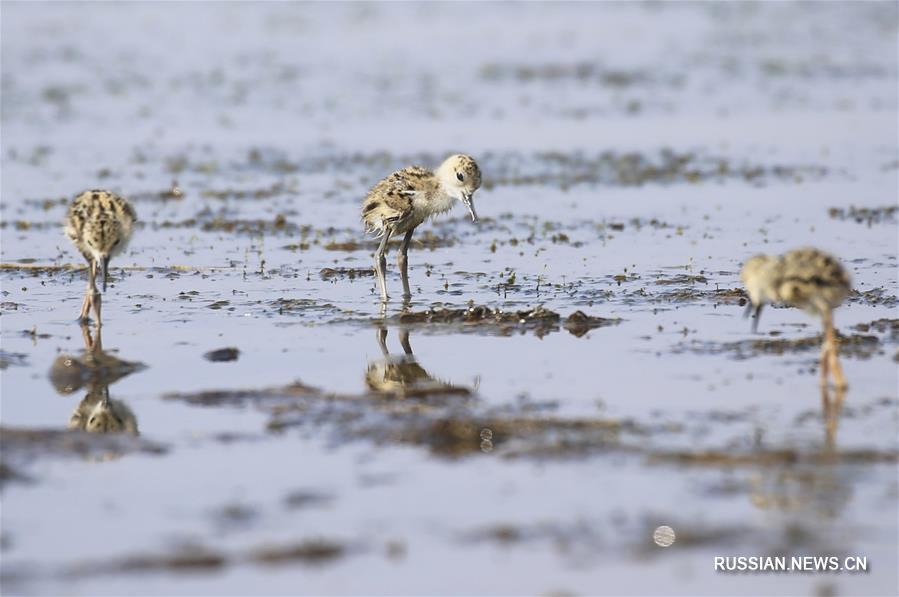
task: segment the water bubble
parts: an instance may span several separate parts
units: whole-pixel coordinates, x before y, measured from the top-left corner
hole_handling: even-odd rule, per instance
[[[663,525],[655,528],[653,535],[653,540],[659,547],[668,547],[675,543],[676,537],[674,530],[669,526]]]

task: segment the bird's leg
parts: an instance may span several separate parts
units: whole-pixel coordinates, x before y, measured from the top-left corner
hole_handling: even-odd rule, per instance
[[[93,304],[93,296],[97,293],[96,282],[97,266],[96,261],[86,256],[89,264],[88,273],[88,281],[84,299],[83,301],[79,318],[79,322],[84,323],[89,322],[89,314]]]
[[[403,298],[411,298],[411,292],[408,277],[408,251],[414,230],[413,229],[406,232],[397,255],[397,261],[400,272],[403,285]]]
[[[399,338],[405,354],[408,356],[414,356],[411,346],[409,336],[409,332],[406,328],[399,331]]]
[[[389,357],[389,352],[387,347],[386,342],[388,331],[386,327],[379,327],[376,334],[377,340],[383,356],[385,358]]]
[[[91,288],[90,301],[91,307],[95,315],[98,329],[102,326],[101,311],[101,295],[96,285],[96,281],[98,270],[98,264],[95,260],[92,264],[90,280],[90,290]]]
[[[95,291],[92,295],[92,307],[96,318],[98,331],[102,326],[101,309],[101,305],[102,297],[99,291]]]
[[[832,317],[828,317],[827,321],[828,329],[826,333],[827,336],[826,341],[829,346],[829,365],[833,376],[835,387],[839,390],[844,390],[849,386],[845,378],[839,358],[839,353],[838,341],[835,330],[833,326]]]
[[[386,302],[388,298],[386,287],[386,253],[389,240],[392,233],[391,229],[387,228],[383,235],[375,256],[375,268],[376,274],[380,288],[381,300]]]
[[[827,387],[829,379],[829,349],[828,342],[825,335],[821,348],[819,365],[820,373],[820,384],[823,389]]]

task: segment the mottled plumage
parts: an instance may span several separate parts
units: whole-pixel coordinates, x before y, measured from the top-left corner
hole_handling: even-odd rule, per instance
[[[127,200],[111,192],[102,190],[91,190],[78,195],[71,204],[65,220],[65,233],[89,263],[89,277],[88,286],[80,317],[82,321],[87,319],[89,311],[93,308],[99,325],[101,324],[100,307],[100,296],[96,286],[96,278],[98,270],[102,270],[104,292],[107,284],[109,259],[125,249],[131,237],[136,216],[134,209]]]
[[[825,339],[822,351],[822,374],[826,379],[828,367],[833,370],[835,380],[839,386],[846,386],[837,357],[836,339],[833,329],[832,311],[844,301],[851,289],[850,275],[836,258],[815,248],[802,248],[788,252],[781,256],[757,255],[747,260],[741,272],[741,277],[750,299],[747,314],[754,306],[755,310],[753,330],[757,329],[759,317],[763,306],[768,303],[783,303],[797,307],[816,317],[820,317],[824,325]]]
[[[481,172],[476,162],[470,156],[458,154],[449,157],[434,172],[418,166],[406,167],[379,181],[369,192],[363,202],[362,217],[367,232],[375,233],[382,239],[376,255],[375,267],[383,301],[387,299],[385,275],[387,242],[393,234],[405,234],[398,256],[398,261],[403,281],[405,298],[411,296],[408,281],[408,248],[413,231],[428,218],[451,209],[455,200],[460,200],[468,209],[474,223],[478,221],[473,202],[473,194],[481,186]]]

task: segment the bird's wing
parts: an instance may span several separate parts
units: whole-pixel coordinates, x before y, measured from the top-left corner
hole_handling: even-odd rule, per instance
[[[381,230],[386,226],[397,226],[412,217],[414,212],[413,201],[415,197],[428,192],[424,181],[433,174],[422,168],[413,166],[402,169],[381,180],[371,189],[363,203],[362,217],[368,228],[375,230]]]

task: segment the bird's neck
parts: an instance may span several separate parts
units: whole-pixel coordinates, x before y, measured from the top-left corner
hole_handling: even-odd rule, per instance
[[[453,206],[456,198],[448,194],[443,188],[438,186],[438,187],[429,199],[428,204],[428,208],[431,213],[442,213],[450,210]]]

